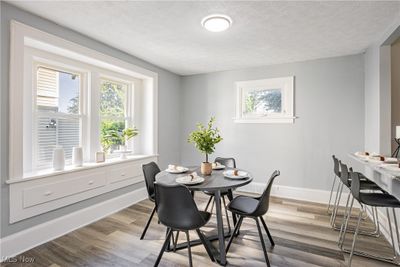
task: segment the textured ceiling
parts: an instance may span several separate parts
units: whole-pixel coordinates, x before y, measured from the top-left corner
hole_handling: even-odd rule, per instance
[[[400,2],[330,2],[326,1],[316,2],[202,2],[142,2],[72,1],[68,2],[60,1],[47,2],[27,1],[17,1],[12,4],[77,31],[178,74],[185,75],[267,65],[354,54],[362,52],[383,33],[399,14]],[[232,26],[228,31],[220,33],[208,32],[201,27],[200,22],[203,17],[213,13],[222,13],[230,16],[233,20]]]

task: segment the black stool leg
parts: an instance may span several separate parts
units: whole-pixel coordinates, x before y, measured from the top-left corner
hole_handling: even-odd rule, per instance
[[[259,217],[262,223],[267,234],[269,239],[272,246],[275,246],[275,244],[272,237],[266,224],[262,216]]]
[[[263,250],[266,263],[268,267],[270,267],[270,264],[264,241],[263,236],[260,225],[258,219],[259,218],[255,218],[255,219],[257,226],[260,239],[260,241],[262,245]]]
[[[188,252],[189,256],[188,254],[189,258],[189,266],[191,267],[193,266],[192,264],[192,260],[191,247],[190,242],[189,233],[190,232],[186,231],[186,235],[188,244]]]
[[[156,207],[154,207],[148,220],[146,224],[142,234],[140,238],[141,241],[144,238],[148,228],[151,222],[153,216],[156,210]]]
[[[238,233],[243,219],[243,216],[241,216],[240,215],[239,220],[235,226],[234,231],[232,232],[227,245],[226,250],[225,248],[226,253],[227,253],[230,247],[234,237],[237,231]]]
[[[167,247],[170,241],[170,240],[172,233],[172,229],[169,228],[168,231],[169,229],[167,236],[163,245],[160,252],[158,257],[154,265],[155,267],[158,266],[163,254]]]

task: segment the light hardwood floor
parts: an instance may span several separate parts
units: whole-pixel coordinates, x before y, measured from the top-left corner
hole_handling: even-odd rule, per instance
[[[165,227],[157,224],[157,219],[155,215],[144,240],[138,240],[154,203],[146,200],[87,226],[28,251],[16,257],[17,259],[28,258],[34,258],[34,263],[29,264],[20,262],[2,264],[2,266],[147,266],[153,266],[165,236]],[[270,248],[267,236],[265,240],[272,266],[292,267],[307,266],[346,266],[348,255],[341,252],[337,246],[338,232],[331,229],[329,225],[329,217],[326,213],[326,205],[276,198],[271,198],[270,212],[264,217],[276,244],[275,248]],[[239,237],[235,239],[227,256],[228,260],[228,266],[265,266],[262,250],[254,221],[246,218],[243,223]],[[391,250],[387,241],[382,238],[361,237],[357,247],[390,254]],[[188,266],[187,249],[174,252],[165,253],[159,266]],[[194,266],[220,266],[211,262],[202,246],[197,246],[192,249]],[[392,265],[355,256],[352,266],[360,266],[364,267],[375,266],[383,267]],[[206,235],[215,233],[215,215],[206,227],[202,229]],[[207,200],[201,193],[197,193],[195,198],[200,208],[204,208]],[[181,242],[185,234],[180,234]],[[192,232],[193,239],[198,237]]]

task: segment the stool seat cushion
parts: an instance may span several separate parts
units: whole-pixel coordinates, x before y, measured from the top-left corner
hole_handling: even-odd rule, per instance
[[[360,193],[359,198],[360,202],[367,205],[371,206],[382,207],[388,207],[399,208],[400,206],[400,201],[398,200],[393,196],[388,194],[376,193]]]

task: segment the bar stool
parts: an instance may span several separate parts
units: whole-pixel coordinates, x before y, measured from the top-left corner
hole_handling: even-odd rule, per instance
[[[394,222],[395,224],[397,240],[400,244],[400,238],[395,211],[394,208],[400,208],[400,201],[390,194],[384,193],[367,193],[361,192],[362,179],[363,175],[357,172],[351,172],[351,193],[353,196],[351,206],[356,198],[361,207],[359,213],[356,227],[354,232],[351,250],[345,249],[343,247],[349,222],[351,211],[351,207],[348,211],[346,215],[346,221],[343,229],[340,233],[340,239],[339,246],[342,251],[350,253],[349,263],[348,266],[351,266],[353,255],[358,255],[374,259],[388,262],[398,264],[400,263],[397,258],[398,257],[395,246],[394,237],[390,215],[389,208],[392,208]],[[359,231],[361,218],[366,206],[386,208],[387,219],[389,224],[389,229],[394,257],[390,258],[384,257],[378,255],[374,255],[364,252],[355,250],[355,245]]]
[[[331,218],[331,222],[332,228],[339,231],[343,227],[344,219],[341,226],[336,226],[336,220],[340,203],[341,196],[343,192],[343,188],[346,187],[349,192],[346,203],[345,209],[344,216],[348,208],[351,195],[350,191],[351,183],[351,177],[347,165],[339,161],[340,169],[341,169],[340,173],[340,177],[341,187],[339,193],[339,197],[336,204],[333,212]],[[366,190],[372,191],[381,190],[380,187],[373,182],[369,180],[364,176],[362,174],[360,182],[361,190],[365,191]],[[375,230],[372,232],[366,232],[364,231],[362,232],[368,235],[374,235],[379,234],[379,228],[378,217],[376,209],[371,210],[373,214],[373,218],[375,226]],[[352,171],[352,168],[349,170]]]

